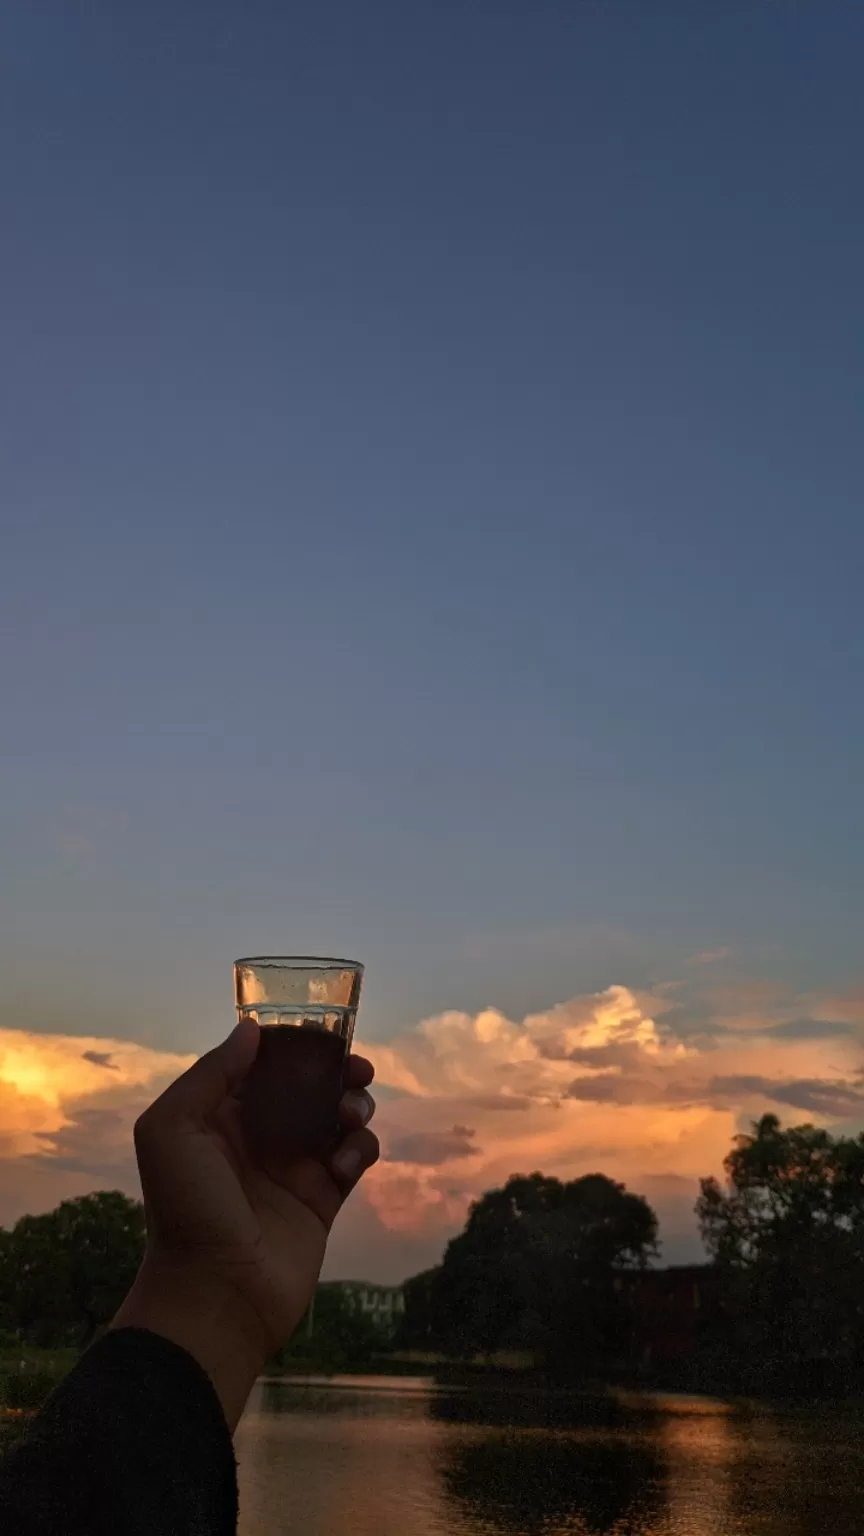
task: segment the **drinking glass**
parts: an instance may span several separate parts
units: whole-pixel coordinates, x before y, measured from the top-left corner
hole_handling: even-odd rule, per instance
[[[264,1156],[299,1152],[322,1156],[334,1145],[338,1134],[338,1107],[344,1088],[344,1067],[353,1036],[364,968],[354,961],[332,958],[264,956],[238,959],[234,966],[234,989],[238,1018],[253,1017],[261,1027],[258,1054],[241,1090],[241,1111],[244,1134],[251,1145]]]

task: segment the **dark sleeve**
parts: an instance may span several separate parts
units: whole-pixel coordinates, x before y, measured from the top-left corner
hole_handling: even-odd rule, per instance
[[[186,1351],[147,1330],[124,1329],[109,1333],[88,1351],[46,1402],[24,1439],[11,1448],[0,1465],[0,1531],[18,1536],[235,1536],[237,1513],[237,1483],[232,1441],[219,1401],[208,1375]]]

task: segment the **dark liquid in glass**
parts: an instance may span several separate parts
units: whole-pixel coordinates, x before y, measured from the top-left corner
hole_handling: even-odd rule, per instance
[[[334,1145],[337,1136],[339,1103],[342,1096],[347,1043],[338,1033],[312,1025],[265,1025],[261,1025],[258,1055],[242,1089],[242,1118],[245,1137],[255,1150],[283,1154],[297,1151],[322,1154]]]

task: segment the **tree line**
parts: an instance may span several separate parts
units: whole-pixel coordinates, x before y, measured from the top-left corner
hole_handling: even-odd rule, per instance
[[[864,1387],[864,1137],[835,1136],[809,1124],[783,1130],[777,1117],[767,1114],[736,1140],[724,1164],[725,1180],[702,1179],[696,1213],[708,1260],[692,1358],[674,1368],[688,1374],[690,1384],[714,1389],[783,1390],[823,1385],[830,1390]],[[527,1350],[545,1373],[571,1381],[637,1379],[651,1373],[651,1320],[641,1302],[647,1287],[639,1282],[658,1257],[658,1222],[648,1202],[599,1173],[566,1182],[537,1173],[488,1192],[472,1206],[464,1231],[449,1243],[441,1265],[406,1282],[405,1343],[466,1361],[508,1350]]]
[[[23,1216],[10,1230],[0,1229],[0,1332],[8,1343],[19,1342],[42,1347],[84,1347],[112,1317],[135,1278],[144,1250],[145,1228],[143,1205],[116,1191],[101,1191],[65,1201],[47,1214]]]
[[[64,1201],[54,1210],[38,1216],[25,1215],[9,1230],[0,1229],[0,1352],[11,1354],[30,1349],[57,1350],[85,1348],[112,1319],[132,1283],[144,1254],[145,1220],[142,1204],[117,1191],[103,1191]],[[375,1356],[394,1347],[394,1330],[388,1323],[364,1312],[350,1295],[335,1285],[319,1285],[313,1302],[292,1337],[270,1362],[272,1370],[342,1371],[367,1365]]]
[[[350,1369],[395,1346],[465,1363],[507,1350],[527,1352],[544,1373],[575,1382],[641,1376],[651,1351],[642,1301],[643,1279],[660,1257],[657,1216],[645,1199],[599,1173],[567,1181],[534,1172],[485,1193],[471,1208],[464,1229],[448,1245],[440,1265],[406,1282],[404,1322],[395,1340],[332,1287],[319,1287],[313,1309],[275,1363],[283,1368]],[[837,1136],[809,1124],[785,1129],[768,1114],[735,1141],[725,1163],[725,1178],[703,1180],[696,1213],[708,1258],[692,1373],[698,1386],[758,1389],[795,1385],[864,1386],[864,1137]],[[0,1334],[8,1344],[84,1347],[110,1319],[133,1280],[144,1249],[144,1216],[141,1204],[110,1190],[67,1201],[45,1215],[23,1217],[9,1230],[0,1230]]]

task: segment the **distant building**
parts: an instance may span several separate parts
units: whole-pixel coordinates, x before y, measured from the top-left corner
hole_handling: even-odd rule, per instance
[[[394,1327],[404,1313],[405,1307],[404,1294],[401,1286],[378,1285],[362,1281],[345,1280],[322,1282],[322,1288],[337,1290],[350,1300],[355,1309],[387,1327]]]
[[[644,1352],[643,1363],[648,1366],[664,1364],[694,1356],[706,1331],[717,1318],[719,1303],[719,1276],[714,1266],[693,1264],[644,1271],[628,1275],[629,1286],[634,1294]]]

